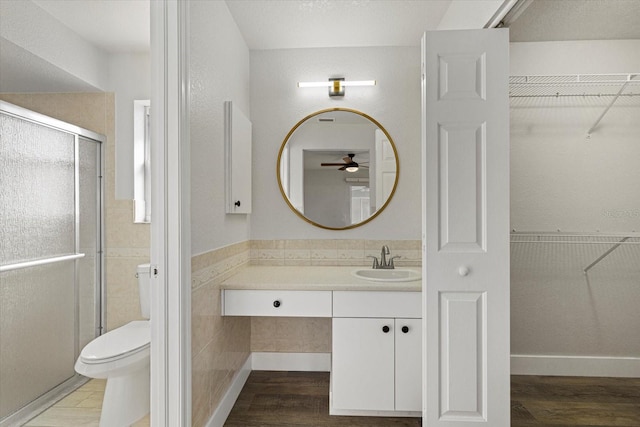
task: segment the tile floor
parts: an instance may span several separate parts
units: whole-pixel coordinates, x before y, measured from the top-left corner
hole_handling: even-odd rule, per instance
[[[27,422],[23,427],[67,427],[71,426],[98,427],[101,410],[102,402],[106,380],[93,379],[88,382],[76,390],[36,417]],[[132,427],[150,427],[149,414],[146,417],[135,423]]]

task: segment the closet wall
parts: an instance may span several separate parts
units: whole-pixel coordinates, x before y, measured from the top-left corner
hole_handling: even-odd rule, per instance
[[[515,373],[637,376],[640,372],[640,345],[635,332],[640,328],[640,206],[640,76],[635,82],[632,73],[640,71],[640,41],[513,43],[511,47],[511,76],[529,76],[511,78],[511,122],[512,340],[513,369]]]

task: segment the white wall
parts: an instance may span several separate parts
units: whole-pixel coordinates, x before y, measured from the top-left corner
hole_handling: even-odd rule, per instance
[[[20,56],[20,60],[28,61],[25,73],[43,72],[42,76],[57,78],[61,70],[66,75],[65,80],[75,78],[83,81],[94,88],[104,90],[108,83],[108,55],[102,50],[96,47],[79,36],[30,0],[2,0],[0,4],[0,37],[8,41],[14,46],[29,54]],[[29,69],[35,66],[41,70]],[[10,52],[2,52],[13,54],[14,49]]]
[[[593,40],[589,41],[547,42],[523,42],[510,44],[510,75],[528,75],[577,74],[581,73],[586,74],[628,73],[640,71],[640,40]]]
[[[420,146],[420,52],[418,47],[382,47],[374,48],[300,49],[251,51],[251,114],[253,125],[253,212],[251,219],[251,239],[349,239],[353,238],[390,239],[421,239]],[[336,231],[317,228],[302,220],[291,211],[281,196],[276,179],[276,166],[278,151],[290,128],[307,115],[318,110],[339,106],[360,110],[380,122],[394,139],[398,152],[400,168],[398,185],[395,196],[383,213],[369,223],[351,230]],[[297,88],[298,81],[321,81],[335,76],[355,80],[377,79],[377,87],[347,87],[345,98],[330,99],[325,88]]]
[[[586,134],[612,98],[524,98],[511,100],[511,225],[518,232],[566,232],[606,234],[640,232],[640,169],[637,164],[640,154],[640,103],[637,98],[621,98],[607,114],[589,139]],[[512,317],[512,354],[531,355],[622,357],[640,357],[640,341],[636,338],[640,325],[640,245],[621,246],[584,276],[583,270],[614,244],[601,243],[585,244],[583,238],[571,237],[567,243],[512,243]],[[610,41],[511,43],[511,75],[548,75],[640,72],[640,40]],[[589,375],[597,372],[578,369],[570,372]],[[550,361],[543,369],[553,369],[555,361]],[[637,359],[635,371],[640,373],[640,359]]]
[[[605,116],[589,139],[586,134],[612,99],[591,97],[587,98],[523,98],[511,100],[512,200],[511,226],[518,231],[613,232],[640,232],[640,170],[636,163],[640,156],[640,118],[639,102],[622,97]],[[617,41],[511,43],[511,75],[550,75],[640,72],[640,40]],[[619,215],[625,211],[630,215]]]
[[[191,205],[192,255],[199,254],[234,243],[249,240],[249,215],[225,215],[224,122],[224,101],[231,100],[251,120],[249,100],[249,51],[225,3],[216,1],[191,2],[190,30],[191,128]]]

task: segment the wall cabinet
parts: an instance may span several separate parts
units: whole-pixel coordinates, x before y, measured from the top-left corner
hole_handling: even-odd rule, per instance
[[[420,293],[370,292],[357,292],[362,297],[359,302],[351,300],[354,295],[334,291],[334,315],[332,331],[331,414],[355,415],[368,413],[375,416],[378,411],[382,416],[387,412],[404,412],[399,415],[418,415],[421,410],[422,356],[422,322],[414,308],[420,301]],[[412,317],[376,317],[382,313],[390,313],[401,315],[405,314]],[[336,317],[336,307],[341,315],[352,314],[352,317]],[[403,300],[410,300],[410,304],[403,304]],[[345,301],[351,302],[350,310]]]
[[[225,151],[226,163],[225,167],[226,195],[226,212],[236,214],[250,214],[252,208],[251,199],[252,131],[252,124],[237,107],[230,101],[225,101]]]

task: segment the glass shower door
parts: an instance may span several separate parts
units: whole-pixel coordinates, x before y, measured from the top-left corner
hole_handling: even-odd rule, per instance
[[[4,419],[76,375],[74,365],[80,346],[96,336],[99,302],[96,287],[99,275],[99,188],[98,184],[99,144],[89,141],[85,143],[76,135],[2,112],[0,116],[0,282],[0,420]]]

